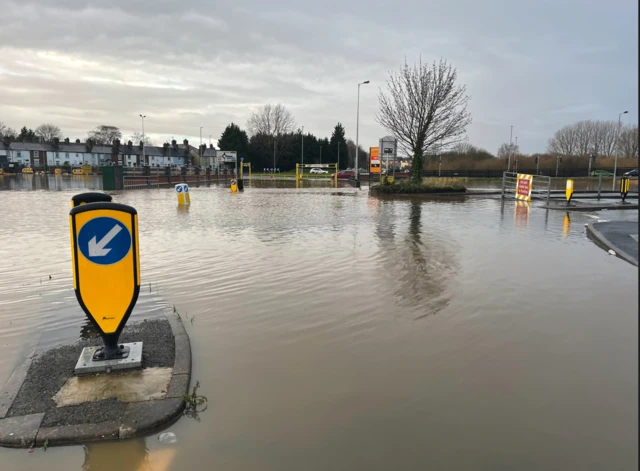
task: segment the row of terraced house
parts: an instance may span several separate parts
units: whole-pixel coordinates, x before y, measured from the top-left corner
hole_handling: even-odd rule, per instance
[[[98,166],[111,165],[119,165],[127,167],[173,167],[194,166],[209,167],[213,168],[216,164],[216,149],[210,146],[203,145],[201,149],[190,145],[186,139],[180,145],[175,140],[162,146],[152,146],[139,144],[115,142],[111,145],[101,145],[81,142],[77,140],[73,143],[66,140],[50,144],[23,142],[16,142],[0,141],[0,168],[10,163],[17,164],[22,167],[29,167],[33,170],[66,166],[77,167],[84,165]]]

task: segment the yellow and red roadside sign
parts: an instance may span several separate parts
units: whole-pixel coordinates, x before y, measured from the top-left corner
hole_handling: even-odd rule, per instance
[[[517,181],[515,199],[523,201],[531,201],[532,181],[533,175],[521,174],[517,174]]]

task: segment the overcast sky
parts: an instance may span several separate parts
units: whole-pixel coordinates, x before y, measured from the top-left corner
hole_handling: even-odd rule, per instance
[[[638,122],[638,0],[539,0],[533,3],[514,0],[385,1],[375,0],[327,0],[320,2],[202,0],[0,1],[0,120],[15,128],[51,122],[60,126],[67,137],[84,139],[88,130],[100,124],[118,125],[126,138],[141,128],[139,114],[146,114],[145,129],[157,145],[172,137],[198,144],[200,125],[207,144],[211,133],[214,143],[231,120],[244,127],[251,112],[267,102],[282,103],[293,111],[297,124],[318,136],[329,136],[336,122],[343,122],[348,137],[355,139],[357,82],[369,79],[372,84],[361,86],[360,141],[364,148],[375,145],[387,132],[374,121],[380,87],[384,87],[389,70],[399,68],[403,61],[446,59],[458,70],[460,82],[467,85],[473,122],[467,130],[469,142],[495,153],[501,143],[509,140],[510,124],[524,153],[544,151],[549,137],[560,126],[583,119],[617,119],[620,111],[629,110],[622,122]]]

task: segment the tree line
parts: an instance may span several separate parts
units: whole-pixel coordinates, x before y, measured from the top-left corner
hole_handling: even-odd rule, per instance
[[[617,156],[625,158],[638,157],[638,128],[636,124],[621,125],[614,121],[590,120],[583,120],[565,126],[556,131],[549,140],[547,152],[569,156],[583,156],[592,155],[608,157]]]

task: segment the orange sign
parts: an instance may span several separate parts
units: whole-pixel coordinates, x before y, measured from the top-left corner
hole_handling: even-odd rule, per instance
[[[381,170],[380,165],[379,148],[377,147],[370,147],[370,153],[369,151],[370,159],[370,173],[380,173]]]

